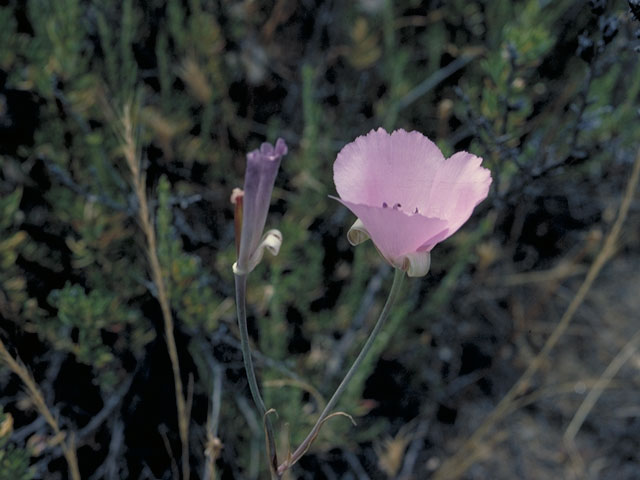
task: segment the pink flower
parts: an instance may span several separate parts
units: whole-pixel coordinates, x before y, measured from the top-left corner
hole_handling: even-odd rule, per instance
[[[340,151],[334,164],[334,180],[340,201],[358,217],[348,234],[350,244],[356,245],[370,238],[384,258],[395,267],[407,271],[409,276],[423,276],[428,272],[430,264],[430,252],[436,244],[451,236],[468,220],[476,206],[487,197],[492,178],[489,170],[480,166],[482,159],[466,152],[459,152],[446,159],[435,144],[419,132],[398,130],[390,134],[381,128],[359,137]]]

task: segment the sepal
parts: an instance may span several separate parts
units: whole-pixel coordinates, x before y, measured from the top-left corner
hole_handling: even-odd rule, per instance
[[[355,246],[362,243],[370,238],[370,236],[364,225],[360,219],[357,219],[348,231],[347,236],[349,243],[353,246]]]
[[[238,267],[237,262],[233,264],[233,272],[237,275],[246,275],[255,269],[262,259],[266,249],[272,256],[277,256],[279,252],[283,239],[282,233],[276,229],[271,229],[264,234],[256,249],[250,257],[248,268],[245,272]]]

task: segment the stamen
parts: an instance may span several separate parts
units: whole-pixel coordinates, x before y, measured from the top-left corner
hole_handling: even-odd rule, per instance
[[[389,205],[385,202],[383,202],[382,205],[383,208],[387,208],[388,206]]]
[[[419,212],[418,207],[416,207],[414,213],[414,214],[418,214]]]
[[[401,208],[401,204],[400,203],[396,203],[393,207],[394,210],[396,210],[400,208]]]

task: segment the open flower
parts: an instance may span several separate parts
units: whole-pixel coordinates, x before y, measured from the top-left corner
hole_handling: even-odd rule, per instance
[[[235,188],[230,200],[236,205],[236,241],[238,258],[232,269],[238,275],[246,275],[254,269],[262,258],[265,248],[269,250],[273,255],[277,255],[282,241],[282,234],[277,230],[270,230],[263,235],[265,225],[276,175],[282,158],[289,151],[283,138],[279,138],[274,146],[268,143],[263,143],[260,148],[247,154],[247,165],[245,174],[244,191]]]
[[[480,166],[482,159],[466,152],[459,152],[446,159],[435,144],[419,132],[398,130],[390,134],[381,128],[359,137],[340,151],[334,164],[334,180],[340,201],[358,217],[348,234],[349,243],[356,245],[370,238],[384,258],[395,267],[407,271],[409,276],[423,276],[428,272],[430,264],[430,252],[436,244],[451,236],[467,221],[475,207],[487,197],[491,179],[490,171]]]

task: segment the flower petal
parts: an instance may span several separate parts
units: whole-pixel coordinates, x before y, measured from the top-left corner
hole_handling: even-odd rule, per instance
[[[449,228],[448,237],[456,231],[468,220],[476,206],[487,197],[492,178],[489,170],[480,166],[483,159],[466,152],[458,152],[444,162],[437,171],[429,192],[428,201],[425,207],[424,214],[431,217],[447,219]]]
[[[436,218],[430,218],[419,214],[411,215],[407,214],[402,211],[391,208],[373,207],[355,203],[332,197],[344,204],[356,215],[380,252],[389,262],[398,267],[402,267],[402,258],[409,253],[416,252],[419,248],[432,239],[440,237],[447,229],[447,221]]]
[[[348,144],[340,151],[334,164],[334,179],[337,191],[340,197],[349,202],[374,206],[382,206],[383,202],[392,205],[400,204],[402,209],[412,213],[417,206],[421,212],[426,205],[425,201],[431,184],[444,161],[444,157],[438,147],[426,137],[418,132],[412,131],[397,130],[390,134],[380,128],[360,137]]]

